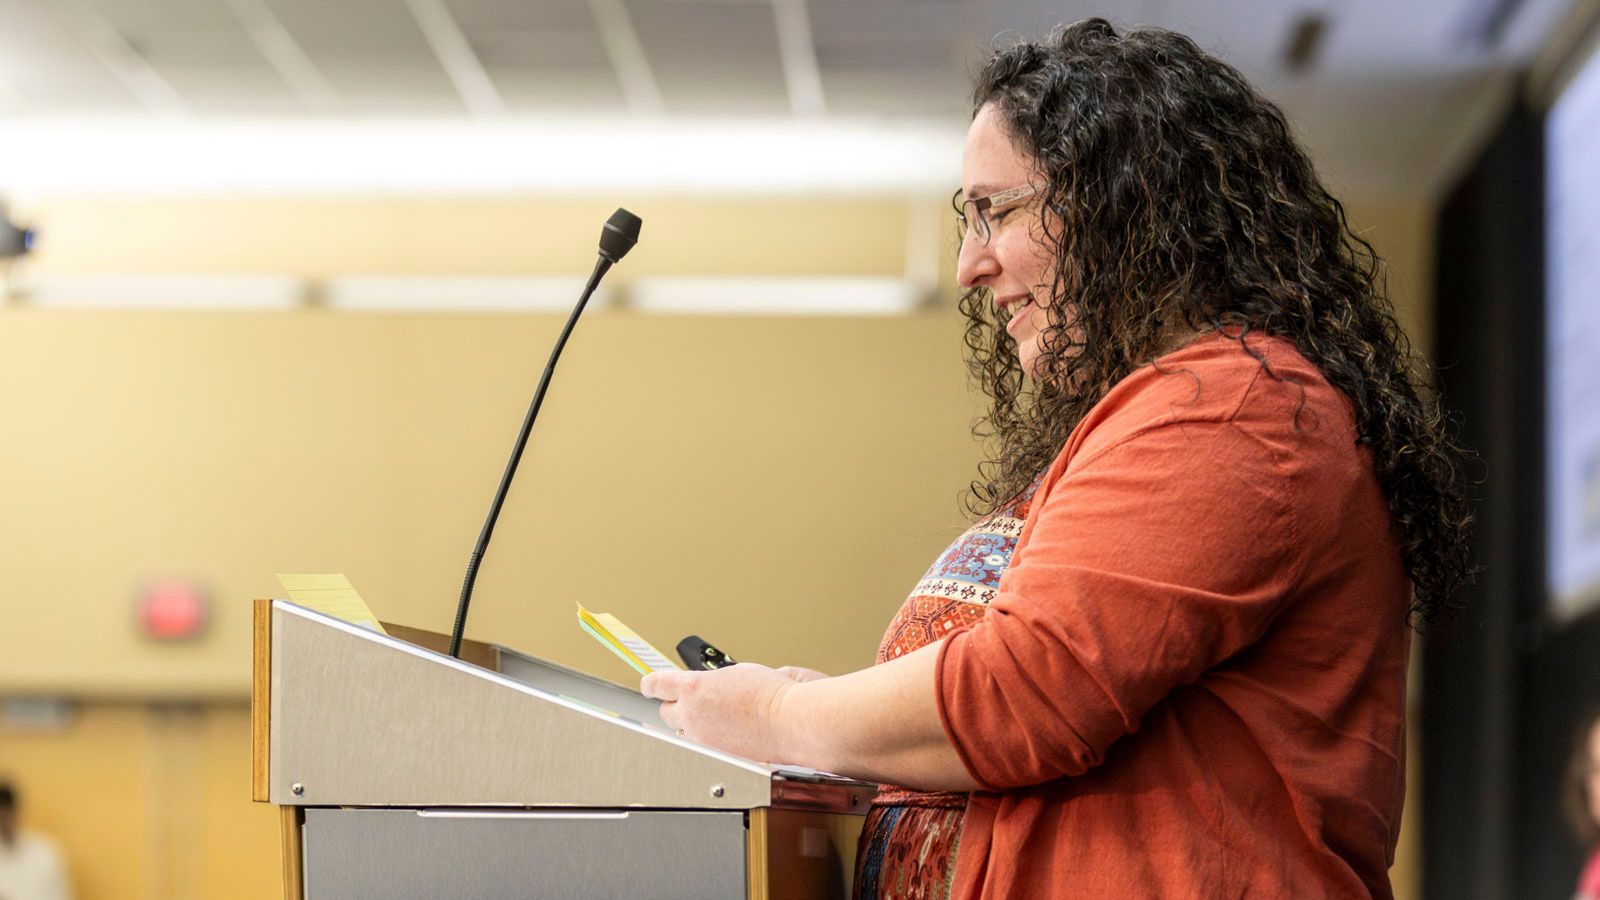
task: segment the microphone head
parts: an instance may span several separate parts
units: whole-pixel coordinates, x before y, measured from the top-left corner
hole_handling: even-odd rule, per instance
[[[642,223],[640,218],[623,208],[618,208],[609,218],[603,227],[599,243],[599,254],[612,263],[616,263],[631,250],[637,241]]]

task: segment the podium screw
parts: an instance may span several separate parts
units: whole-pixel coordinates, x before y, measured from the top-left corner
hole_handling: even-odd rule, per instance
[[[299,796],[303,795],[305,791],[305,787],[302,783],[296,782],[291,785],[291,791],[294,795]]]
[[[710,793],[713,798],[719,798],[723,797],[725,793],[724,785],[718,784],[711,786]]]

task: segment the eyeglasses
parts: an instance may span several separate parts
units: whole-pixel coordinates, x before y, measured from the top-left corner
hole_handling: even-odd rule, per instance
[[[961,190],[956,191],[952,198],[952,205],[956,212],[959,237],[964,243],[969,230],[975,233],[982,244],[987,246],[993,233],[993,223],[991,216],[998,212],[1004,212],[1036,194],[1038,190],[1034,185],[1025,185],[1001,191],[981,198],[963,200]]]

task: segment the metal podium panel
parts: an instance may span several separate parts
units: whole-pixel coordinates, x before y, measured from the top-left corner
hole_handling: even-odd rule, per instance
[[[504,675],[527,685],[609,710],[643,723],[666,728],[659,714],[660,702],[596,677],[495,644],[499,671]]]
[[[745,809],[771,806],[776,769],[681,739],[674,734],[522,683],[511,678],[279,600],[271,608],[270,766],[268,788],[270,803],[299,806],[517,806],[638,807],[680,809]]]
[[[304,827],[305,900],[349,900],[353,898],[414,898],[430,900],[496,900],[500,898],[568,900],[634,898],[717,900],[746,897],[746,828],[741,812],[670,812],[632,811],[517,812],[428,810],[306,809]]]

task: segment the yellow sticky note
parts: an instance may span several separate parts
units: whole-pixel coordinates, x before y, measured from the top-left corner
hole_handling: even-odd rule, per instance
[[[682,668],[659,651],[615,617],[606,613],[592,613],[577,603],[577,614],[581,628],[610,650],[641,675],[656,671]]]
[[[294,603],[359,626],[386,633],[372,612],[343,574],[279,574],[277,578]]]

